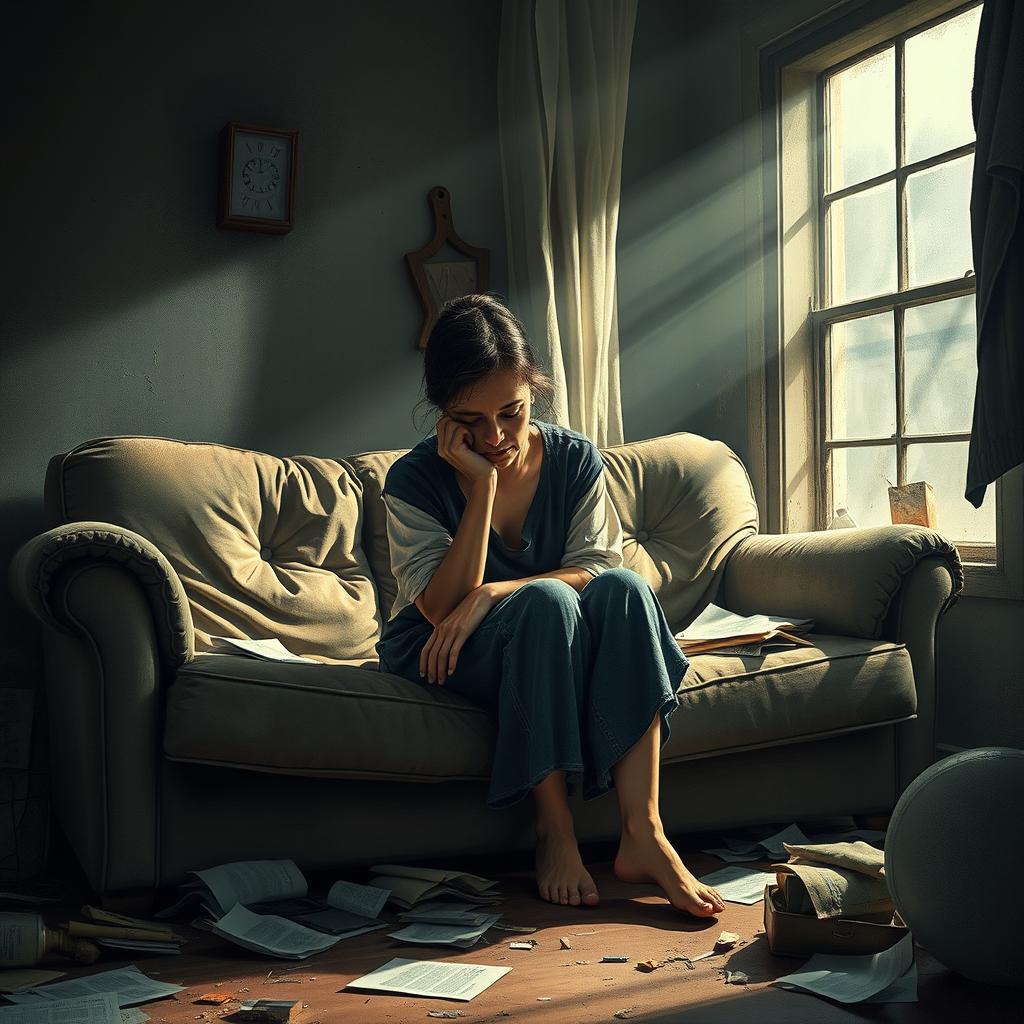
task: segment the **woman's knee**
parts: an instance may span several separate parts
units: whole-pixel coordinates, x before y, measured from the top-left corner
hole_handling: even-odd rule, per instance
[[[623,566],[604,570],[588,583],[584,589],[584,594],[594,589],[598,591],[609,590],[620,592],[627,591],[649,593],[651,588],[647,581],[636,572]]]
[[[525,604],[543,611],[558,609],[578,610],[579,602],[579,594],[572,586],[563,580],[555,578],[544,578],[529,581],[522,586],[517,593]]]

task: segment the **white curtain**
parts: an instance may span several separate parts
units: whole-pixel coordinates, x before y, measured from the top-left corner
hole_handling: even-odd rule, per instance
[[[509,303],[525,324],[531,342],[550,367],[558,389],[551,419],[586,435],[600,447],[623,442],[620,389],[616,273],[616,253],[622,153],[630,60],[638,0],[504,0],[499,54],[498,102],[509,265]]]

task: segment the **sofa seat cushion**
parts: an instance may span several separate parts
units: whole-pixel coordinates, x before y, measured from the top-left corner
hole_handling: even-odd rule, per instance
[[[809,635],[814,646],[782,650],[759,658],[710,653],[693,657],[678,692],[680,706],[669,719],[672,735],[663,752],[663,760],[671,761],[812,738],[910,718],[916,713],[917,700],[910,657],[904,644],[839,636]]]
[[[495,732],[494,722],[488,710],[442,687],[415,684],[377,669],[375,662],[313,665],[269,663],[243,657],[205,654],[183,667],[168,692],[164,743],[166,755],[174,760],[269,772],[305,775],[421,781],[488,779]],[[909,654],[902,644],[829,636],[814,636],[815,646],[770,654],[762,659],[715,655],[695,655],[678,690],[680,705],[670,720],[671,736],[661,759],[671,762],[751,747],[775,745],[907,719],[915,714],[916,698]]]
[[[421,781],[487,777],[495,731],[486,709],[442,687],[421,686],[377,669],[377,663],[291,664],[266,662],[242,656],[203,654],[181,668],[167,695],[164,748],[169,758],[279,773]]]

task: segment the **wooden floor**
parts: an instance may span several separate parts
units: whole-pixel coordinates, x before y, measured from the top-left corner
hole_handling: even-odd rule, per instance
[[[600,906],[584,909],[552,906],[538,899],[527,862],[519,858],[497,872],[495,863],[470,860],[446,865],[502,878],[504,923],[536,926],[539,945],[531,951],[509,950],[508,943],[523,936],[492,932],[496,939],[466,952],[402,945],[378,932],[350,940],[297,965],[248,953],[207,934],[193,930],[183,956],[139,957],[134,962],[148,975],[187,986],[178,996],[141,1006],[156,1024],[180,1024],[231,1019],[232,1002],[221,1008],[193,1004],[195,997],[214,988],[245,998],[300,999],[305,1006],[298,1024],[349,1022],[391,1024],[428,1021],[428,1010],[459,1009],[465,1022],[522,1022],[526,1024],[609,1022],[619,1019],[686,1024],[772,1024],[776,1022],[956,1022],[979,1019],[1010,1020],[1019,1012],[1020,991],[975,983],[950,972],[919,947],[914,947],[919,977],[918,1004],[863,1005],[849,1010],[817,997],[774,988],[769,982],[798,968],[805,959],[771,956],[763,931],[763,904],[748,906],[730,903],[718,918],[702,921],[676,911],[650,887],[621,884],[614,878],[608,861],[589,862],[601,894]],[[511,972],[469,1003],[341,991],[346,983],[395,957],[459,961],[512,967]],[[706,951],[722,929],[737,932],[744,943],[729,953],[693,965],[672,964],[648,974],[635,970],[636,961]],[[697,875],[724,866],[715,858],[690,851],[680,842],[685,861]],[[745,986],[725,985],[721,968],[744,971],[751,981]],[[92,968],[69,971],[69,976],[122,966],[133,961],[106,960]],[[598,964],[603,955],[628,955],[628,964]],[[572,950],[559,949],[560,936],[568,937]],[[349,872],[350,879],[363,882],[367,877]]]

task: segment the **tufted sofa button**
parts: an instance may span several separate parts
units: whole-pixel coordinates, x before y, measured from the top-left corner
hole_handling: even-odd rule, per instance
[[[260,558],[268,562],[272,560],[273,556],[273,550],[268,547],[261,547],[259,553]]]
[[[647,541],[650,535],[647,530],[642,529],[637,532],[636,537],[637,541],[642,543]]]

